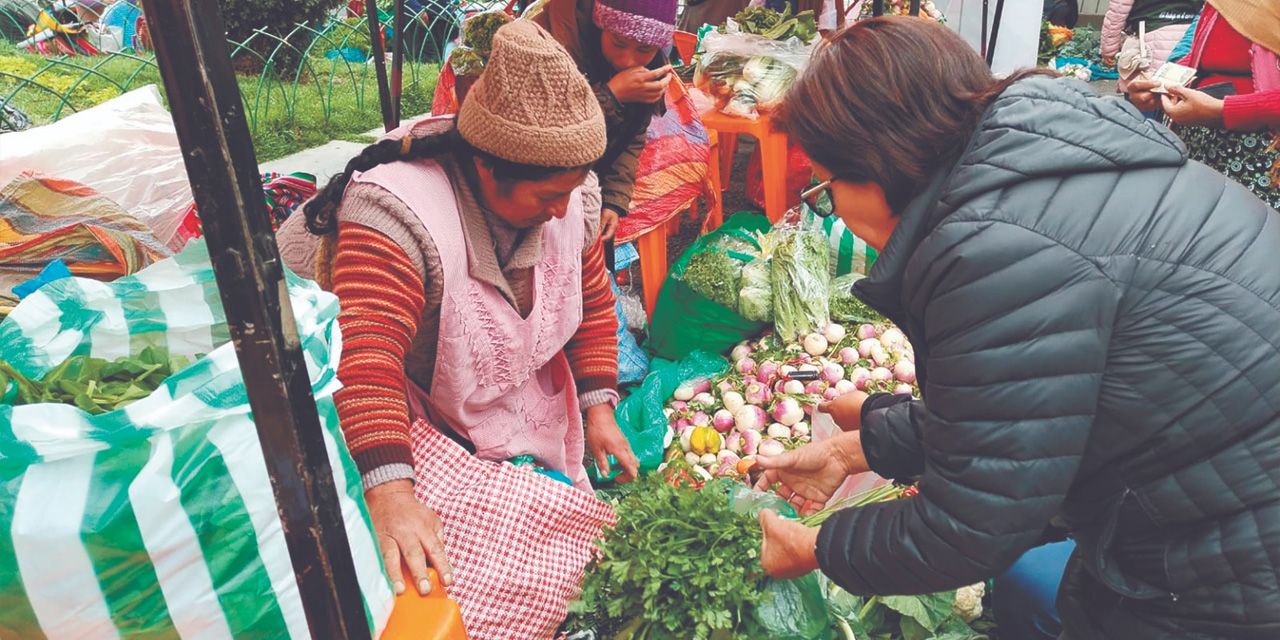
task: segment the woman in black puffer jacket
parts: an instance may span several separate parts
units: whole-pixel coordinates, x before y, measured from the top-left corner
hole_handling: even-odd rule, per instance
[[[1176,137],[1119,99],[1104,98],[1079,82],[1025,74],[998,82],[959,37],[929,21],[888,17],[856,24],[823,44],[781,108],[786,130],[807,152],[842,221],[882,254],[854,292],[901,327],[914,344],[922,401],[850,394],[827,408],[848,433],[760,463],[767,470],[761,482],[804,508],[824,503],[846,475],[869,468],[888,478],[921,477],[918,497],[840,512],[816,531],[764,514],[764,566],[777,577],[819,569],[854,594],[913,594],[951,589],[993,577],[1029,549],[1063,529],[1077,542],[1058,595],[1065,639],[1280,638],[1280,216],[1243,188],[1186,157]]]

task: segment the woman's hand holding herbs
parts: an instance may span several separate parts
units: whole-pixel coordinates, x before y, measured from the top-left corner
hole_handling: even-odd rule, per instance
[[[781,517],[772,510],[762,509],[758,516],[763,535],[761,551],[761,565],[771,577],[779,579],[794,579],[805,575],[819,568],[816,556],[816,546],[819,530]]]
[[[623,472],[614,481],[620,483],[626,483],[635,479],[639,473],[639,463],[631,448],[630,443],[617,425],[613,407],[607,404],[600,404],[587,409],[586,426],[586,442],[589,453],[596,462],[599,473],[603,476],[610,473],[609,455],[613,455]]]
[[[767,491],[776,484],[780,484],[777,490],[778,495],[792,504],[803,516],[816,512],[829,502],[836,491],[850,475],[869,470],[862,450],[860,432],[851,431],[827,440],[808,444],[779,456],[757,456],[756,463],[764,472],[755,486],[758,491]]]
[[[436,513],[419,502],[414,494],[412,480],[397,480],[376,486],[366,491],[366,501],[383,556],[385,567],[397,595],[406,591],[401,562],[408,567],[410,575],[420,594],[425,596],[432,590],[428,574],[428,565],[435,568],[443,585],[447,587],[453,584],[451,567],[446,557],[443,541],[443,525]]]

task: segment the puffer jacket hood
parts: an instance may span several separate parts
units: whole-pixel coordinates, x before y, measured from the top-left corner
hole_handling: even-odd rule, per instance
[[[856,283],[854,292],[905,330],[914,348],[922,401],[892,403],[873,397],[865,406],[860,439],[868,464],[883,477],[920,477],[918,497],[841,512],[822,525],[818,562],[837,583],[856,595],[938,592],[985,580],[1001,572],[1059,525],[1078,542],[1060,589],[1059,606],[1067,639],[1280,638],[1280,261],[1280,216],[1238,184],[1187,158],[1174,135],[1117,98],[1103,98],[1079,82],[1035,77],[1015,83],[989,107],[959,160],[908,204],[868,277]]]

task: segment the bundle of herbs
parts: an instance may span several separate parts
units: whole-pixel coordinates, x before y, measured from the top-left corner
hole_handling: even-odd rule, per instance
[[[607,528],[598,543],[599,555],[588,566],[581,597],[570,605],[569,631],[594,631],[597,638],[620,640],[729,640],[767,637],[756,621],[752,610],[764,600],[767,578],[759,564],[761,530],[752,514],[735,512],[729,501],[730,481],[724,480],[703,485],[673,464],[662,474],[652,474],[616,504],[617,527]]]
[[[170,358],[163,350],[148,346],[137,356],[110,361],[85,355],[71,357],[47,373],[38,381],[27,378],[5,361],[0,360],[0,403],[16,406],[45,403],[56,403],[72,405],[92,415],[99,415],[120,409],[151,394],[169,377],[191,363],[186,357]]]
[[[886,318],[855,296],[852,290],[853,283],[865,276],[858,274],[850,274],[832,280],[829,307],[832,320],[836,322],[880,324],[887,322]]]

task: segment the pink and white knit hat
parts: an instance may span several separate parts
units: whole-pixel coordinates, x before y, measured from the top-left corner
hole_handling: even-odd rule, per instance
[[[593,11],[593,21],[598,28],[635,40],[643,44],[658,47],[664,47],[671,44],[677,12],[677,0],[596,0]]]

